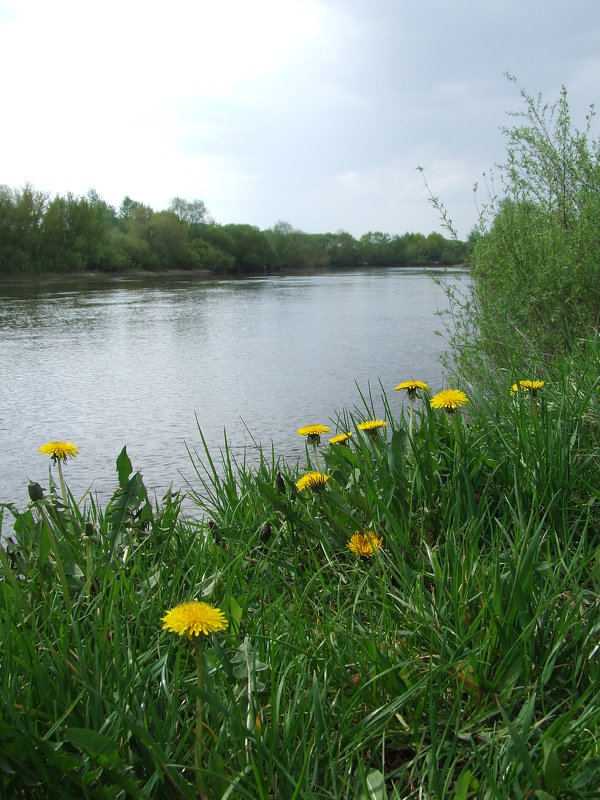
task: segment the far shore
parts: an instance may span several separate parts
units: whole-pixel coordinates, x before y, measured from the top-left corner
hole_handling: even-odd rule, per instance
[[[187,269],[179,268],[155,270],[103,271],[63,272],[15,274],[5,274],[2,278],[2,285],[10,285],[35,284],[40,285],[70,282],[91,281],[103,282],[107,281],[150,280],[154,278],[195,279],[241,279],[269,275],[308,275],[329,274],[360,269],[385,269],[390,268],[435,270],[433,271],[456,270],[468,271],[471,267],[467,264],[448,265],[433,263],[431,264],[402,264],[311,267],[266,267],[262,269],[228,272],[219,272],[206,269]]]

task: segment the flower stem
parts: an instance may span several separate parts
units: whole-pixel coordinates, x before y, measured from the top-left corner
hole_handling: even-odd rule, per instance
[[[86,535],[87,536],[82,537],[84,541],[86,560],[86,590],[88,604],[91,599],[91,548],[90,537]]]
[[[455,438],[455,454],[458,459],[462,458],[462,454],[460,440],[460,435],[458,425],[458,419],[455,413],[451,413],[452,420],[452,424],[454,432]]]
[[[38,508],[43,521],[46,527],[48,536],[54,555],[56,568],[63,590],[64,599],[67,611],[71,612],[71,602],[70,593],[68,587],[67,580],[57,542],[52,529],[51,523],[43,507],[40,505]]]
[[[318,471],[322,473],[322,470],[318,456],[317,445],[316,441],[312,441],[312,446],[314,457],[315,465]]]
[[[197,775],[197,791],[199,796],[204,800],[206,797],[202,775],[203,737],[203,701],[200,693],[203,689],[204,675],[204,664],[201,638],[198,636],[195,641],[196,655],[196,664],[197,684],[198,692],[196,700],[196,724],[195,737],[194,764]]]
[[[59,478],[61,487],[61,492],[65,509],[66,509],[68,505],[67,500],[67,496],[66,487],[63,476],[61,460],[57,459],[56,461],[58,469]]]
[[[91,599],[91,546],[89,537],[83,535],[82,539],[84,543],[86,563],[86,593],[88,604]],[[62,468],[61,460],[57,459],[57,465],[65,514],[69,506],[67,493]],[[67,521],[67,529],[74,540],[75,530],[71,521]]]

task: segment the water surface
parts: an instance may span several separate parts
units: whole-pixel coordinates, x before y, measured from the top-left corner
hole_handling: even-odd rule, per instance
[[[36,451],[47,440],[68,440],[78,444],[81,455],[64,469],[72,491],[81,493],[90,485],[105,500],[116,486],[115,458],[125,444],[134,466],[142,471],[146,485],[162,495],[170,484],[180,488],[193,474],[186,447],[200,448],[199,424],[212,450],[219,450],[225,428],[235,453],[258,442],[293,460],[304,451],[295,429],[311,422],[327,423],[345,407],[362,406],[359,390],[373,390],[377,412],[382,415],[379,382],[387,389],[392,408],[400,408],[401,399],[392,388],[410,376],[428,381],[434,390],[441,388],[442,372],[439,358],[445,347],[444,339],[434,333],[443,327],[436,313],[446,305],[444,292],[423,269],[369,269],[320,274],[255,277],[244,279],[199,279],[105,280],[98,284],[4,286],[0,311],[0,431],[3,459],[0,465],[0,501],[25,502],[28,477],[48,486],[48,460]]]

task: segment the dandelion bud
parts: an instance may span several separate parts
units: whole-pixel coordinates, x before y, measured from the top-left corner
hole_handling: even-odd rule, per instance
[[[28,493],[31,501],[36,502],[42,499],[44,495],[43,489],[40,484],[36,482],[30,481],[28,485]]]

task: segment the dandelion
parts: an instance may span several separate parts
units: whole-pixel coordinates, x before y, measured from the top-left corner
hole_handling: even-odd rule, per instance
[[[385,421],[377,419],[367,420],[361,423],[357,426],[359,430],[364,431],[368,433],[376,433],[378,429],[384,428],[388,425]]]
[[[322,490],[329,479],[329,476],[320,472],[312,471],[314,472],[309,472],[302,476],[296,483],[297,491],[302,491],[306,489],[309,489],[313,491],[318,491]]]
[[[395,389],[395,391],[406,391],[408,397],[410,402],[409,427],[409,437],[412,438],[414,409],[414,402],[417,395],[418,391],[429,391],[428,383],[412,379],[400,383]]]
[[[442,409],[451,415],[455,439],[455,454],[459,459],[461,456],[461,446],[458,419],[453,413],[459,408],[468,402],[468,397],[462,390],[454,389],[447,389],[439,392],[432,398],[430,404],[432,408]]]
[[[57,466],[63,501],[66,508],[68,504],[68,498],[62,470],[62,463],[66,463],[68,458],[74,458],[78,455],[79,451],[77,446],[71,442],[57,441],[53,441],[43,444],[39,449],[40,453],[51,456],[54,465]]]
[[[312,446],[316,468],[321,469],[317,449],[317,445],[320,444],[320,440],[321,434],[330,432],[331,430],[329,426],[318,424],[311,424],[298,429],[297,433],[299,435],[307,437],[308,443]]]
[[[353,435],[352,432],[341,433],[336,435],[329,439],[329,444],[347,444],[351,436]]]
[[[519,387],[523,390],[528,392],[532,396],[536,396],[538,390],[544,386],[544,381],[538,380],[519,380]]]
[[[309,425],[299,428],[297,432],[299,436],[306,436],[309,438],[309,442],[312,437],[316,437],[319,442],[321,434],[327,433],[331,431],[330,427],[325,425],[317,424],[312,424],[314,425]]]
[[[370,558],[374,555],[375,551],[381,548],[383,542],[382,537],[377,535],[374,531],[369,530],[362,533],[356,531],[346,546],[354,553],[365,559]]]
[[[177,606],[167,611],[162,619],[163,625],[163,630],[168,630],[179,635],[186,635],[191,639],[201,634],[206,635],[226,629],[227,621],[222,611],[204,602],[192,601]]]
[[[51,456],[54,464],[56,464],[61,461],[65,463],[67,462],[67,458],[75,458],[79,452],[78,447],[70,442],[58,441],[52,441],[42,445],[39,449],[40,453]]]
[[[466,404],[468,401],[467,395],[461,390],[455,389],[449,389],[445,390],[442,390],[433,397],[430,404],[432,408],[442,409],[449,413],[453,413],[457,409]]]
[[[201,769],[203,746],[203,705],[202,692],[204,684],[204,661],[201,634],[205,636],[226,629],[228,623],[222,611],[204,602],[190,601],[176,606],[168,610],[162,618],[163,630],[167,630],[182,636],[187,635],[189,640],[194,640],[196,660],[196,680],[198,691],[196,699],[196,723],[194,757],[194,765],[196,769],[198,794],[202,798],[206,798]]]
[[[30,497],[32,501],[38,503],[39,513],[46,523],[46,531],[54,554],[56,567],[63,589],[64,599],[67,611],[71,611],[71,600],[66,576],[57,542],[43,506],[43,496],[40,496],[39,485],[35,484],[33,489],[30,489]],[[62,471],[62,462],[66,462],[68,458],[75,458],[78,454],[78,447],[70,442],[52,441],[44,444],[38,449],[40,453],[51,456],[53,464],[57,465],[64,507],[68,506],[68,497]],[[72,522],[67,522],[68,529],[73,533]]]
[[[395,389],[394,391],[405,391],[411,400],[415,398],[419,390],[428,391],[430,386],[425,382],[411,379],[400,383]]]

